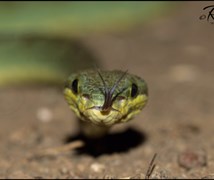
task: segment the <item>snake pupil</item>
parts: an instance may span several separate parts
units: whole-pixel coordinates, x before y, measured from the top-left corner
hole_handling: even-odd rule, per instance
[[[137,95],[138,91],[138,86],[137,85],[133,83],[132,85],[131,94],[132,99],[133,98]]]
[[[72,83],[72,90],[76,95],[78,92],[78,79],[75,79]]]

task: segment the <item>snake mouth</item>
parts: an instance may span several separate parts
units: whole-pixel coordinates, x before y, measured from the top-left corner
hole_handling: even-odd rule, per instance
[[[92,110],[92,109],[100,111],[101,114],[103,115],[107,115],[112,111],[120,112],[120,111],[112,107],[112,106],[107,109],[103,109],[103,106],[93,106],[86,109],[87,110]]]
[[[99,126],[110,126],[118,122],[118,119],[121,119],[121,112],[118,110],[112,107],[107,111],[102,110],[102,106],[93,106],[88,108],[87,107],[85,114],[88,120],[94,124],[98,125]]]

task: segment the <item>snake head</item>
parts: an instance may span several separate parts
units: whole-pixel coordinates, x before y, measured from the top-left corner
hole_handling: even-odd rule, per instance
[[[123,71],[98,71],[91,70],[85,71],[79,73],[71,74],[67,81],[65,86],[64,93],[66,99],[71,108],[81,120],[89,122],[96,125],[105,126],[111,126],[117,123],[126,122],[139,113],[146,103],[148,99],[148,90],[145,81],[141,78]]]

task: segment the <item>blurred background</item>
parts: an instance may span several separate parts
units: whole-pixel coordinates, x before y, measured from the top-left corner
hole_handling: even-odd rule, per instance
[[[154,3],[150,2],[139,3],[125,2],[56,2],[52,3],[46,2],[13,2],[11,3],[5,2],[0,3],[0,20],[1,24],[0,29],[0,38],[1,42],[0,47],[0,52],[1,56],[0,61],[0,85],[5,85],[15,83],[32,82],[41,81],[58,83],[68,76],[72,72],[87,68],[93,68],[93,65],[99,65],[94,54],[83,45],[80,38],[87,37],[91,37],[92,34],[111,33],[124,33],[135,27],[140,23],[152,20],[154,16],[158,16],[164,11],[168,9],[169,3],[159,2]]]
[[[136,177],[145,172],[153,154],[158,153],[156,176],[186,178],[199,178],[207,176],[213,173],[214,166],[213,139],[213,114],[214,100],[213,96],[214,86],[213,82],[214,70],[213,54],[214,26],[208,18],[210,9],[202,10],[208,5],[212,2],[100,2],[0,2],[0,137],[1,141],[0,150],[0,178],[22,177],[33,178],[38,177],[49,178],[79,178],[103,178],[106,173],[113,177]],[[120,139],[128,145],[123,150],[111,149],[111,153],[103,152],[100,156],[95,158],[90,153],[80,156],[76,155],[59,157],[54,160],[50,160],[26,162],[25,155],[36,148],[53,147],[64,143],[64,139],[75,134],[77,130],[76,120],[65,101],[62,92],[65,79],[73,72],[96,67],[107,70],[121,69],[145,78],[149,88],[149,103],[140,115],[131,122],[112,129],[112,133],[123,131],[132,126],[134,133]],[[190,156],[182,156],[187,148],[191,155],[197,156],[198,161],[191,161]],[[96,170],[93,165],[99,161],[103,170]],[[129,143],[137,139],[136,134],[142,139],[134,144]],[[107,143],[108,149],[113,146]],[[14,160],[20,163],[14,165]]]

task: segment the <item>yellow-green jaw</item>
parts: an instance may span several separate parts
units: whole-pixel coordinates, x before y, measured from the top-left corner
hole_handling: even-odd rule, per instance
[[[148,97],[148,92],[146,84],[144,80],[134,75],[129,74],[121,71],[104,71],[100,72],[96,71],[86,71],[76,74],[72,74],[67,81],[65,86],[64,93],[66,99],[70,107],[80,119],[93,125],[98,126],[104,126],[108,127],[121,122],[126,122],[131,119],[134,115],[138,114],[146,104]],[[108,95],[104,95],[109,91],[111,98],[107,98]]]

